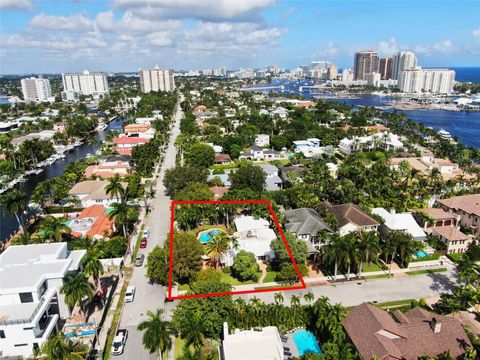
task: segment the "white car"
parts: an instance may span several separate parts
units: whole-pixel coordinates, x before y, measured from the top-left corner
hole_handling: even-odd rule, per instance
[[[136,290],[134,286],[128,286],[125,295],[125,302],[133,302],[135,295],[135,290]]]
[[[125,329],[118,329],[115,337],[114,338],[112,345],[112,355],[120,355],[123,353],[128,334],[128,331]]]
[[[149,236],[149,231],[148,230],[144,230],[143,233],[142,237],[144,238],[148,238]]]

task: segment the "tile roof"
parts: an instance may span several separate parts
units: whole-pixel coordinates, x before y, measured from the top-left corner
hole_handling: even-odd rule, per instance
[[[466,195],[454,197],[448,199],[444,199],[437,201],[441,204],[449,208],[454,209],[458,209],[470,214],[474,214],[480,216],[480,194],[475,194],[471,195]]]
[[[210,189],[214,195],[214,200],[216,200],[222,198],[224,194],[228,191],[228,189],[227,187],[217,186],[212,186],[214,187],[210,187]]]
[[[455,358],[465,353],[465,348],[472,346],[461,325],[455,318],[443,316],[431,313],[418,307],[411,310],[406,313],[394,312],[394,318],[386,311],[368,303],[363,303],[348,313],[343,321],[343,325],[353,343],[364,359],[370,359],[375,356],[380,359],[416,360],[420,355],[429,355],[434,356],[447,351]],[[440,324],[439,331],[435,332],[433,329],[434,323]]]
[[[415,211],[423,213],[428,216],[434,220],[442,220],[455,219],[457,215],[448,212],[441,208],[427,208],[423,209],[419,209]]]
[[[144,138],[134,137],[118,137],[120,138],[115,138],[114,141],[115,144],[138,144],[143,143],[141,144],[148,142],[148,139]]]
[[[285,211],[284,216],[287,221],[286,228],[287,231],[300,235],[308,234],[312,236],[316,236],[319,230],[323,229],[330,232],[334,232],[327,223],[325,223],[318,213],[314,209],[308,208],[300,208]]]
[[[346,204],[327,206],[327,211],[333,214],[336,218],[338,222],[338,226],[342,227],[350,222],[358,226],[371,226],[380,225],[377,221],[367,214],[360,209],[357,205],[350,203]]]
[[[76,217],[80,219],[85,218],[96,218],[104,214],[106,210],[106,208],[102,205],[95,204],[88,207],[83,210],[83,211]]]
[[[437,234],[443,237],[449,241],[469,240],[468,236],[454,227],[452,226],[444,226],[442,227],[436,227],[432,228],[432,231],[433,235]]]

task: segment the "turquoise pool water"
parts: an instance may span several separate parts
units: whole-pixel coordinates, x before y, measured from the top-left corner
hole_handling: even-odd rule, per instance
[[[300,357],[307,353],[321,354],[322,353],[319,345],[313,333],[305,329],[301,329],[293,332],[293,338],[298,350]]]
[[[212,229],[212,230],[201,232],[203,233],[200,233],[199,239],[202,244],[204,244],[211,240],[212,237],[220,233],[221,233],[221,231],[217,229]]]
[[[422,258],[427,256],[427,253],[424,251],[423,250],[416,252],[415,255],[417,258]]]

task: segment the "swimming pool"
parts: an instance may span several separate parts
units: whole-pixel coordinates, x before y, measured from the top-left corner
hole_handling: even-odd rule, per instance
[[[425,251],[421,250],[419,252],[418,250],[415,254],[416,257],[418,258],[422,258],[427,256],[427,253]]]
[[[307,353],[321,354],[322,353],[319,345],[313,333],[305,329],[301,329],[293,332],[293,339],[297,347],[300,357]]]
[[[218,229],[210,229],[212,230],[208,230],[200,232],[198,238],[201,243],[204,244],[210,241],[212,237],[222,232]]]

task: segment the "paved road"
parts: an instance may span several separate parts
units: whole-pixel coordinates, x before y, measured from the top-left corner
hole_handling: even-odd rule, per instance
[[[124,354],[115,358],[117,359],[156,359],[156,354],[150,354],[144,347],[142,343],[142,333],[137,330],[137,325],[147,318],[146,314],[148,310],[155,311],[159,308],[165,309],[165,287],[156,285],[149,285],[146,278],[146,270],[144,266],[134,269],[129,285],[136,286],[136,296],[133,302],[125,304],[120,324],[120,328],[128,328],[129,334]],[[150,232],[147,248],[138,251],[146,255],[157,245],[162,246],[166,238],[169,231],[170,221],[170,199],[165,194],[165,188],[163,185],[163,178],[166,170],[175,166],[175,159],[176,155],[175,140],[180,132],[179,126],[183,113],[178,105],[168,145],[166,150],[164,159],[157,179],[156,192],[155,197],[152,201],[153,210],[150,212],[145,229],[149,230]],[[184,100],[182,95],[180,102]],[[167,305],[172,305],[172,303],[167,303]]]

